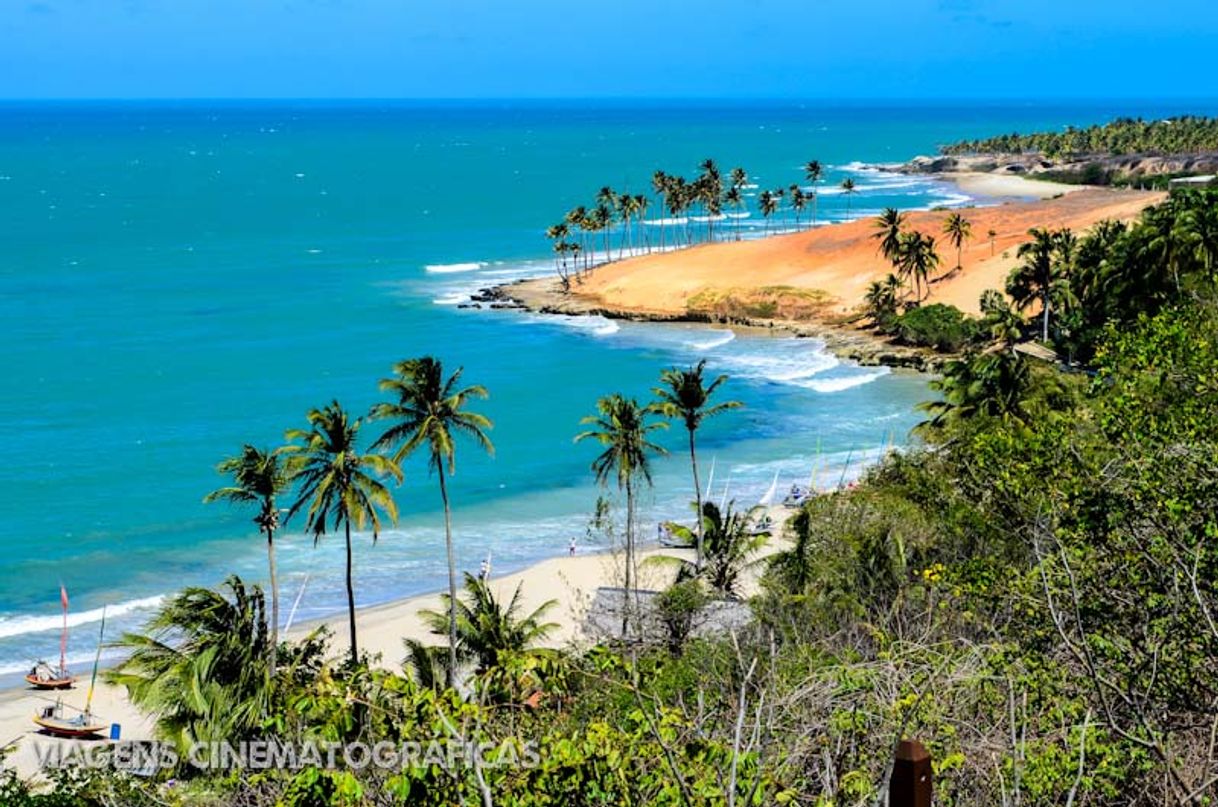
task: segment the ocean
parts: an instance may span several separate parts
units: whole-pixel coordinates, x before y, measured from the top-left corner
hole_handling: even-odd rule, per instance
[[[596,447],[571,441],[599,396],[618,391],[646,399],[661,369],[706,358],[711,372],[732,376],[723,392],[746,407],[709,422],[699,437],[703,479],[714,469],[711,495],[754,504],[777,476],[783,489],[818,472],[823,485],[854,476],[887,445],[905,443],[928,391],[925,377],[840,363],[813,340],[738,334],[721,327],[647,324],[458,308],[474,291],[499,282],[553,271],[544,229],[605,185],[644,194],[654,169],[693,176],[702,158],[744,167],[761,188],[803,183],[801,164],[816,158],[828,167],[818,206],[821,221],[872,215],[885,206],[912,208],[977,203],[949,184],[860,170],[862,162],[901,161],[955,138],[1104,121],[1118,114],[1165,114],[1196,110],[1119,104],[983,105],[539,101],[535,102],[10,103],[0,105],[0,360],[6,376],[0,403],[6,456],[0,467],[0,677],[4,682],[57,650],[60,582],[72,598],[70,658],[80,668],[91,658],[104,605],[109,639],[138,626],[161,598],[186,585],[216,585],[231,573],[259,582],[265,577],[265,547],[246,511],[201,502],[222,481],[213,466],[245,443],[278,446],[284,429],[304,426],[304,412],[334,399],[361,413],[379,398],[376,383],[399,359],[431,353],[491,391],[481,409],[494,420],[494,458],[462,444],[452,485],[459,565],[472,570],[489,553],[498,572],[564,552],[572,535],[582,537],[598,492],[589,469]],[[438,490],[421,457],[406,463],[398,526],[355,541],[357,601],[366,606],[442,587],[445,565]],[[277,542],[285,610],[299,597],[297,622],[342,610],[341,539],[310,540],[291,522]],[[661,437],[673,455],[656,461],[655,487],[644,496],[644,523],[687,514],[691,483],[681,427]],[[849,201],[834,189],[849,176],[860,191]],[[742,223],[750,238],[762,227],[756,215]]]

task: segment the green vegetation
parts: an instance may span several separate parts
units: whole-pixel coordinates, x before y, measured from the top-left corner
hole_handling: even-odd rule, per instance
[[[699,163],[697,176],[690,178],[655,170],[649,186],[653,195],[620,193],[605,185],[595,194],[592,206],[577,206],[566,213],[561,221],[547,228],[544,235],[551,240],[557,274],[564,290],[569,290],[572,282],[582,283],[586,273],[599,264],[614,260],[613,243],[616,239],[617,260],[639,249],[645,252],[720,240],[715,225],[728,218],[733,219],[732,240],[741,240],[741,220],[749,215],[746,188],[750,178],[742,166],[730,169],[726,182],[716,161],[708,158]],[[760,191],[756,211],[764,218],[764,234],[769,234],[772,217],[791,214],[795,230],[803,229],[802,213],[811,205],[811,227],[816,225],[818,209],[818,187],[824,176],[824,166],[814,159],[803,166],[804,177],[810,186],[806,189],[797,184]],[[856,185],[849,178],[840,185],[847,196],[847,214]],[[662,214],[658,222],[649,222],[645,215],[652,205]],[[695,227],[695,223],[705,223],[705,228]]]
[[[981,331],[980,321],[966,315],[954,306],[938,303],[930,305],[911,308],[893,319],[886,329],[902,343],[914,346],[929,347],[942,352],[955,353],[978,341]]]
[[[963,141],[942,147],[940,152],[950,155],[979,153],[1008,154],[1038,153],[1049,159],[1070,155],[1122,155],[1150,152],[1173,154],[1188,154],[1218,150],[1218,118],[1184,116],[1148,122],[1140,119],[1121,118],[1107,124],[1078,129],[1069,126],[1063,132],[1045,132],[1022,135],[1017,133],[983,139]]]
[[[1131,225],[1103,223],[1063,248],[1065,233],[1045,231],[1033,240],[1015,273],[1028,300],[1047,300],[1049,315],[1027,323],[999,292],[986,292],[979,326],[996,339],[996,348],[960,357],[937,380],[919,445],[883,457],[858,484],[813,497],[789,519],[790,541],[767,560],[748,626],[730,632],[693,629],[713,599],[743,594],[738,584],[765,533],[751,515],[703,502],[704,559],[654,600],[660,631],[590,647],[541,651],[545,610],[521,615],[518,592],[506,606],[472,577],[458,606],[458,650],[465,662],[459,688],[442,686],[443,653],[412,646],[407,671],[329,660],[323,634],[283,644],[273,673],[262,593],[232,578],[221,593],[192,588],[167,602],[144,636],[123,638],[133,656],[112,673],[169,739],[270,736],[281,742],[406,742],[438,737],[487,748],[464,765],[419,762],[389,769],[318,766],[235,773],[202,771],[187,764],[144,779],[104,769],[56,772],[40,794],[10,774],[0,774],[0,802],[23,807],[126,805],[600,805],[882,805],[895,741],[919,736],[934,754],[935,800],[942,807],[985,805],[1209,805],[1218,800],[1218,622],[1218,255],[1214,230],[1218,191],[1178,193]],[[310,415],[313,432],[298,435],[287,465],[311,531],[378,517],[376,480],[396,470],[356,447],[359,425],[336,404]],[[626,496],[627,548],[632,546],[634,499],[656,456],[654,406],[615,395],[602,398],[585,437],[605,446],[593,469],[602,481],[616,480]],[[1032,359],[1010,348],[1013,329],[1038,333],[1075,358],[1075,368]],[[899,314],[949,322],[954,314],[928,306]],[[450,620],[436,612],[432,626],[443,634]]]

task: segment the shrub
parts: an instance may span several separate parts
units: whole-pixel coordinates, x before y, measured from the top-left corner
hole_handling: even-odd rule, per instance
[[[969,317],[957,308],[946,304],[934,304],[912,309],[897,317],[892,327],[898,339],[909,345],[930,347],[943,352],[957,352],[971,343],[977,342],[981,334],[979,322],[974,318]]]

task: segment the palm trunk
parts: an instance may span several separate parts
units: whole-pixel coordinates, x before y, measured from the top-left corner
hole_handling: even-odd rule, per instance
[[[633,510],[634,506],[633,497],[633,486],[629,477],[626,482],[627,503],[626,516],[626,549],[622,623],[621,633],[623,638],[627,637],[631,607],[630,598],[632,593],[634,554],[634,546],[633,535],[634,523]]]
[[[703,509],[695,446],[695,433],[693,429],[689,429],[689,446],[696,502],[696,552],[695,567],[697,572],[701,573],[703,561]]]
[[[346,559],[346,565],[345,576],[349,615],[350,648],[352,668],[358,664],[358,654],[356,616],[352,571],[352,550],[350,521],[345,519]]]
[[[450,602],[449,615],[449,653],[448,686],[453,689],[456,683],[457,663],[457,596],[455,560],[451,526],[451,514],[443,463],[438,463],[440,489],[443,502]]]
[[[1042,338],[1043,342],[1048,342],[1049,330],[1050,306],[1050,302],[1048,294],[1046,293],[1043,299],[1043,315]]]
[[[277,652],[279,641],[278,635],[279,627],[279,592],[277,582],[277,571],[273,540],[274,530],[268,528],[266,531],[268,540],[267,545],[272,610],[271,623],[271,644],[269,658],[269,667],[270,675],[274,677],[277,667]]]

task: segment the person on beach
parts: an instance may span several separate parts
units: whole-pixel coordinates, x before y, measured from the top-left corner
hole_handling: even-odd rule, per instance
[[[574,537],[571,537],[569,544],[569,555],[573,557],[576,553],[576,541]]]
[[[484,582],[488,580],[490,573],[490,564],[488,559],[483,559],[480,564],[479,579]]]

